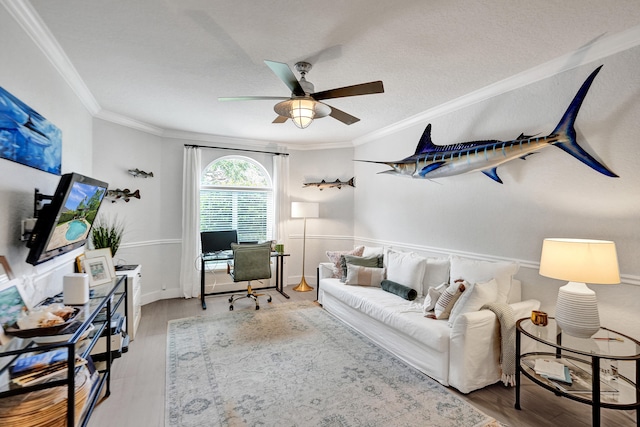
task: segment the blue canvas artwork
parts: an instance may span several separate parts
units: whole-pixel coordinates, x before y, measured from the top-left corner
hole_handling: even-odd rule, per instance
[[[0,86],[0,157],[57,175],[61,175],[61,163],[62,135],[60,129],[39,114]]]

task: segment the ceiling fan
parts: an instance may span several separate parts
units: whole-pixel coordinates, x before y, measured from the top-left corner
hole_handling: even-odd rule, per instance
[[[265,60],[266,65],[284,82],[291,91],[291,97],[254,96],[232,97],[222,97],[217,99],[221,101],[270,100],[282,100],[273,107],[278,116],[272,123],[284,123],[290,118],[298,128],[308,127],[314,119],[330,116],[348,125],[358,122],[360,119],[320,101],[335,98],[372,94],[384,92],[382,80],[318,92],[314,92],[314,87],[312,83],[307,81],[305,77],[313,65],[307,62],[296,62],[295,69],[302,75],[299,81],[287,64],[273,61]]]

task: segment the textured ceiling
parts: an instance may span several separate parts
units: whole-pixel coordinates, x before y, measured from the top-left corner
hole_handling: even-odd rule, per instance
[[[111,112],[164,129],[291,144],[346,143],[573,51],[605,34],[614,34],[640,24],[640,2],[636,0],[536,0],[399,0],[391,1],[355,0],[272,0],[268,1],[230,0],[30,0],[32,6],[53,35],[104,112]],[[272,125],[274,101],[217,102],[219,96],[290,96],[289,90],[263,62],[264,58],[292,64],[303,59],[314,65],[307,77],[318,91],[382,79],[386,93],[331,100],[326,102],[362,120],[350,127],[329,117],[317,120],[308,129],[300,130],[290,122]]]

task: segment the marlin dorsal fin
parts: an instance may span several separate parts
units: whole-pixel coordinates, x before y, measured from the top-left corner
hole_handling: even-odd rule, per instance
[[[423,133],[416,148],[415,155],[424,153],[432,151],[437,147],[433,143],[431,139],[431,124],[428,124]]]

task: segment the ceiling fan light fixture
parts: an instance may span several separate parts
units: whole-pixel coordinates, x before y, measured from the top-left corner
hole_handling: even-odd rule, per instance
[[[298,128],[303,129],[310,125],[315,117],[316,113],[315,109],[316,101],[308,99],[301,98],[299,99],[293,99],[290,103],[289,115],[293,122]]]

